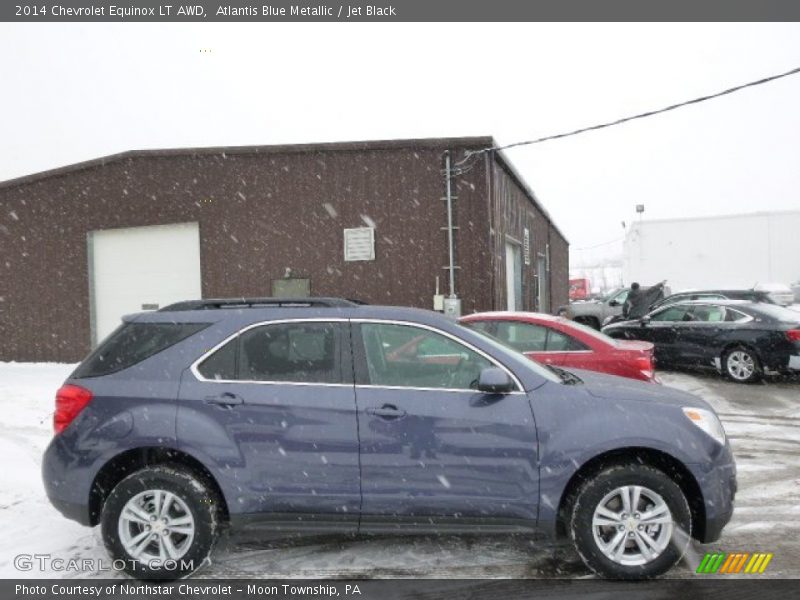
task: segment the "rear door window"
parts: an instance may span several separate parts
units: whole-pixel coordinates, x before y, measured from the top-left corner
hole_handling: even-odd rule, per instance
[[[71,377],[76,378],[98,377],[114,373],[135,365],[181,341],[207,327],[208,323],[145,323],[129,322],[123,324],[116,330],[78,367]]]
[[[546,350],[549,352],[572,352],[588,350],[588,347],[578,340],[568,335],[553,330],[549,330],[546,346]]]
[[[520,352],[543,352],[546,348],[548,329],[541,326],[519,321],[503,321],[497,323],[497,327],[495,337]]]
[[[698,322],[721,322],[725,320],[725,310],[722,306],[706,305],[698,305],[691,308],[691,320]]]
[[[231,381],[237,378],[238,345],[239,341],[237,336],[215,352],[201,363],[198,368],[198,372],[206,379],[221,380]]]
[[[651,315],[651,321],[664,322],[676,322],[688,320],[689,307],[678,305],[673,305]]]
[[[340,359],[340,340],[338,323],[289,323],[260,326],[246,331],[239,336],[238,379],[248,381],[264,381],[310,383],[342,383]]]

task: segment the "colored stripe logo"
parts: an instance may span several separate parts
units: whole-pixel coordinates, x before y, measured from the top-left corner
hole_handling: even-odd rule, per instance
[[[728,553],[719,552],[715,553],[706,553],[696,571],[699,574],[759,574],[764,573],[769,563],[773,557],[773,553]]]

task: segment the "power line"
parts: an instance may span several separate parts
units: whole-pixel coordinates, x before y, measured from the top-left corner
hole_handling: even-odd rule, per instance
[[[617,243],[622,241],[626,238],[621,237],[616,239],[609,241],[588,246],[581,247],[577,248],[571,248],[571,250],[580,251],[592,249]]]
[[[703,96],[657,109],[641,113],[607,122],[562,133],[546,136],[531,140],[518,142],[502,146],[492,147],[474,151],[468,151],[464,159],[453,166],[457,167],[464,163],[473,156],[488,152],[504,150],[520,146],[537,144],[544,142],[573,136],[622,124],[631,121],[657,115],[691,105],[697,104],[737,92],[749,88],[761,85],[800,73],[800,66],[788,71],[732,87],[713,94]]]

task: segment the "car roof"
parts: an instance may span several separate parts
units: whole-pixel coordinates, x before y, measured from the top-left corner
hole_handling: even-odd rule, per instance
[[[231,319],[253,322],[260,321],[298,319],[344,319],[357,318],[406,321],[432,325],[451,324],[455,321],[439,312],[417,308],[375,305],[369,305],[343,299],[316,298],[312,299],[300,299],[294,298],[271,302],[265,301],[275,299],[253,299],[249,302],[242,299],[227,299],[203,301],[193,301],[177,303],[160,310],[135,313],[123,317],[124,321],[148,322],[152,323],[197,322],[213,323]]]
[[[767,293],[759,290],[747,289],[707,289],[702,290],[688,290],[677,292],[666,297],[665,300],[672,296],[702,294],[740,294],[763,295]]]
[[[519,319],[531,318],[544,321],[557,322],[565,319],[561,317],[543,313],[516,311],[486,311],[463,316],[459,320],[501,319],[504,318]]]
[[[746,300],[736,299],[695,299],[693,300],[686,300],[677,302],[671,306],[679,304],[684,305],[711,305],[749,307],[758,308],[760,304]]]

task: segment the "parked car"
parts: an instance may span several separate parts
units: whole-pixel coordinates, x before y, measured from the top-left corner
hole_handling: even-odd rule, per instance
[[[618,339],[634,339],[655,343],[656,366],[687,366],[713,367],[738,382],[747,383],[759,380],[765,371],[787,372],[800,370],[800,313],[772,304],[727,300],[712,301],[687,301],[660,307],[641,319],[611,324],[603,329],[604,333]]]
[[[170,579],[191,574],[210,555],[223,523],[301,533],[365,533],[540,532],[552,537],[569,536],[589,567],[603,576],[632,579],[662,575],[681,558],[691,536],[705,543],[717,540],[731,516],[736,485],[734,460],[723,428],[712,408],[700,398],[677,390],[586,371],[553,371],[437,313],[415,309],[358,305],[342,299],[212,300],[188,302],[132,316],[77,367],[56,395],[55,434],[43,457],[43,478],[48,498],[67,517],[90,527],[99,523],[107,550],[133,577]]]
[[[794,302],[794,292],[790,286],[782,283],[759,283],[754,286],[754,290],[766,293],[773,303],[783,306],[791,306]]]
[[[698,300],[713,302],[720,300],[743,300],[751,302],[758,302],[770,304],[786,305],[786,298],[782,295],[777,295],[773,292],[765,290],[753,289],[742,289],[740,290],[697,290],[685,291],[667,296],[659,301],[651,305],[650,309],[655,310],[663,306],[674,304],[680,302]]]
[[[616,340],[589,327],[564,318],[543,314],[515,312],[489,312],[472,314],[459,320],[462,325],[488,334],[532,359],[544,364],[570,368],[578,368],[651,382],[656,382],[653,361],[653,344],[645,342]]]
[[[558,308],[556,314],[573,320],[598,330],[611,318],[622,314],[623,307],[631,288],[617,288],[601,299],[592,301],[571,303]],[[664,287],[663,292],[656,297],[655,301],[660,300],[663,296],[671,293],[668,287]],[[644,295],[650,288],[642,285],[640,289]]]

